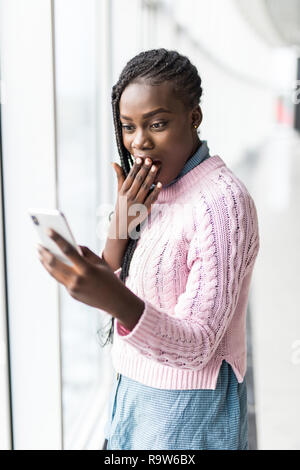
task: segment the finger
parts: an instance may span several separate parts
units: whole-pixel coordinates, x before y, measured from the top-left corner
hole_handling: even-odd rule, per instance
[[[150,158],[146,158],[143,165],[138,172],[134,180],[132,185],[127,194],[130,200],[134,200],[140,203],[144,203],[144,200],[150,189],[153,182],[155,178],[155,172],[151,172],[152,165],[152,161]],[[156,168],[159,165],[155,165]]]
[[[161,165],[157,164],[150,166],[150,169],[147,174],[146,177],[142,183],[140,188],[136,195],[136,200],[144,202],[145,197],[146,197],[159,174],[161,169]]]
[[[52,277],[62,284],[67,287],[70,280],[73,276],[73,272],[72,268],[67,265],[59,260],[55,255],[45,248],[39,250],[39,258],[42,264]]]
[[[146,199],[144,203],[149,213],[150,210],[151,212],[151,204],[153,204],[157,198],[161,190],[162,186],[161,182],[158,182],[151,193],[149,195]]]
[[[86,246],[78,245],[81,250],[83,254],[83,256],[87,256],[87,250],[86,252],[87,248]]]
[[[85,260],[84,259],[71,244],[53,229],[48,229],[47,233],[50,238],[56,243],[66,257],[74,264],[74,268],[81,272],[85,271],[87,265]]]
[[[85,257],[89,260],[96,263],[101,263],[101,258],[98,256],[87,247],[85,246],[80,246],[83,252]]]
[[[127,176],[127,177],[124,182],[122,188],[124,191],[128,191],[132,186],[135,180],[137,175],[143,166],[142,163],[143,163],[141,159],[136,159]]]

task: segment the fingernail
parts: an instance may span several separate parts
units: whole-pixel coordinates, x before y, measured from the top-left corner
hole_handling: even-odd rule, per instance
[[[140,164],[142,162],[141,158],[137,158],[136,161],[137,164]]]
[[[48,228],[46,231],[47,235],[51,238],[54,234],[52,229]]]

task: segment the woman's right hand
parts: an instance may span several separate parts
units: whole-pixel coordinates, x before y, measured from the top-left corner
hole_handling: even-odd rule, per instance
[[[121,166],[115,162],[111,163],[117,175],[118,181],[118,194],[114,217],[114,221],[118,232],[120,221],[122,224],[121,231],[123,239],[125,232],[127,237],[129,237],[128,229],[130,226],[130,233],[140,224],[142,223],[151,212],[151,204],[153,204],[157,198],[162,186],[161,183],[157,183],[153,191],[147,196],[154,181],[160,170],[160,164],[151,165],[152,161],[148,156],[146,159],[138,163],[138,159],[136,159],[127,177],[125,178],[123,170]],[[139,215],[128,215],[129,208],[135,204],[143,204],[147,211],[143,216],[141,212]],[[121,197],[123,197],[123,203],[121,204]],[[151,164],[146,165],[147,161]],[[153,167],[155,170],[151,171]],[[124,205],[124,199],[126,202]],[[121,213],[122,211],[126,213]]]

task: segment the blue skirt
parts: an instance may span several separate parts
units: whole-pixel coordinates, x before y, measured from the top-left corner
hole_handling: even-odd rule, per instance
[[[248,432],[247,393],[246,380],[239,384],[230,364],[223,360],[218,377],[216,389],[180,390],[159,389],[147,386],[120,374],[116,376],[110,400],[109,417],[105,430],[105,436],[108,441],[107,450],[248,450]]]

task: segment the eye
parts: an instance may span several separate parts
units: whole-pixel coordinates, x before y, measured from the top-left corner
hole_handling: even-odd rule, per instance
[[[156,122],[158,123],[153,123],[152,125],[155,129],[159,129],[164,128],[167,124],[167,122]]]
[[[157,123],[153,123],[150,127],[154,128],[155,130],[159,130],[165,128],[168,123],[169,122],[155,122]],[[129,125],[123,124],[122,126],[122,130],[123,128],[125,132],[129,133],[134,131],[134,127],[133,125]]]
[[[126,130],[127,132],[131,132],[132,131],[132,127],[134,126],[126,125],[122,125],[122,129]]]

